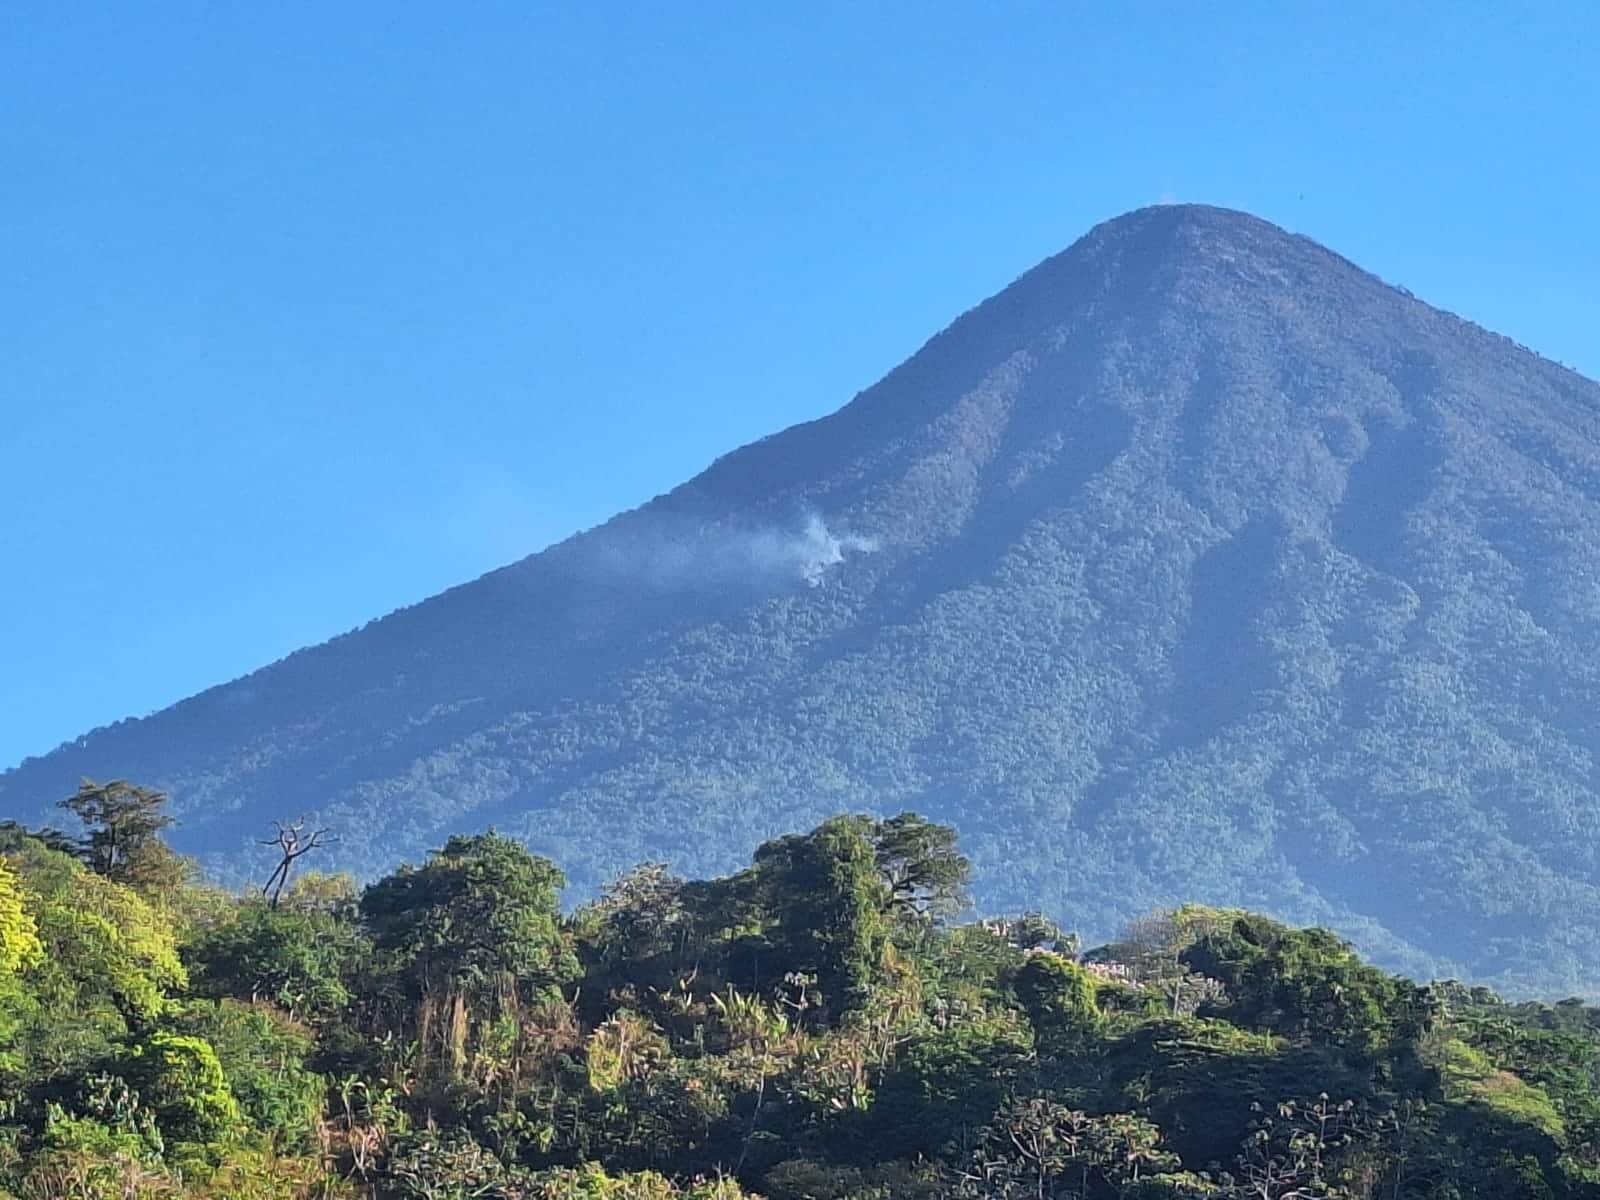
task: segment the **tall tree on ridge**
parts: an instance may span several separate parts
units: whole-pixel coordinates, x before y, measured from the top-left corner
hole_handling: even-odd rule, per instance
[[[78,856],[94,873],[149,894],[174,888],[186,875],[184,862],[161,841],[160,832],[175,822],[166,809],[169,798],[165,793],[118,779],[102,785],[85,777],[75,794],[59,803],[83,823],[86,832],[76,843]]]

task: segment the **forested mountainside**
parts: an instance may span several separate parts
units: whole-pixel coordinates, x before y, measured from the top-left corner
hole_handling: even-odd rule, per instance
[[[249,878],[270,819],[309,813],[340,836],[331,864],[371,877],[441,845],[448,832],[496,828],[564,864],[580,897],[629,864],[655,858],[691,875],[729,871],[765,839],[840,811],[887,814],[911,807],[957,827],[976,865],[983,911],[1043,910],[1102,938],[1131,915],[1185,898],[1334,927],[1381,963],[1424,977],[1460,976],[1508,991],[1600,994],[1600,780],[1593,757],[1600,674],[1600,386],[1377,280],[1321,246],[1236,212],[1172,205],[1106,223],[964,316],[840,412],[733,452],[672,493],[563,544],[147,718],[101,730],[0,776],[0,810],[40,820],[84,778],[133,777],[171,792],[181,821],[174,842],[227,879]]]
[[[121,784],[84,787],[67,802],[89,821],[81,839],[0,824],[0,1194],[24,1200],[746,1200],[1596,1200],[1600,1195],[1600,1011],[1577,1002],[1507,1004],[1485,988],[1418,984],[1367,965],[1334,935],[1234,910],[1188,905],[1133,923],[1117,941],[1091,950],[1039,913],[960,924],[970,867],[951,829],[914,816],[842,816],[762,844],[739,872],[693,881],[647,863],[614,879],[594,902],[562,915],[560,869],[503,834],[452,836],[434,853],[358,889],[350,878],[298,871],[263,899],[199,887],[159,837],[162,797]]]

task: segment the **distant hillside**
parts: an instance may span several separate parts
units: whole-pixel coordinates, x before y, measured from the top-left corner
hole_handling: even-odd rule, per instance
[[[1174,205],[1110,221],[964,316],[839,413],[735,451],[674,492],[570,541],[153,716],[103,729],[0,777],[0,809],[41,821],[82,775],[130,777],[171,790],[183,820],[177,842],[234,878],[264,871],[254,841],[270,819],[312,810],[342,838],[325,863],[371,873],[438,844],[447,832],[496,825],[564,863],[584,891],[636,860],[663,859],[692,874],[735,867],[761,839],[841,810],[916,810],[959,826],[987,909],[1043,908],[1098,937],[1138,910],[1183,896],[1335,926],[1383,963],[1420,974],[1461,974],[1512,991],[1600,993],[1600,782],[1594,756],[1600,693],[1600,386],[1388,286],[1321,247],[1240,213]]]

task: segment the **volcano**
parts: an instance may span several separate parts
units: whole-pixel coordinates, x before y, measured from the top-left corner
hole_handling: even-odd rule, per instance
[[[985,911],[1041,909],[1096,937],[1133,915],[1181,899],[1240,905],[1336,929],[1380,962],[1422,976],[1458,976],[1507,989],[1600,994],[1600,386],[1492,333],[1423,303],[1316,244],[1240,212],[1166,205],[1113,219],[960,318],[835,414],[735,450],[671,493],[535,555],[153,715],[98,730],[0,776],[0,810],[45,822],[82,776],[125,777],[170,791],[180,822],[173,841],[226,879],[265,875],[256,842],[271,821],[311,813],[340,837],[320,865],[373,874],[464,832],[495,826],[557,860],[581,896],[633,862],[659,859],[692,874],[735,868],[760,840],[843,811],[916,811],[959,828]]]

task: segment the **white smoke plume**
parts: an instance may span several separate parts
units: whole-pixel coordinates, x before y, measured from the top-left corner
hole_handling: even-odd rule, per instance
[[[877,540],[830,527],[820,515],[811,512],[789,527],[773,524],[747,525],[729,522],[695,524],[679,518],[643,514],[624,529],[599,531],[598,564],[605,574],[620,576],[657,589],[676,590],[746,586],[761,588],[801,585],[817,587],[851,555],[876,552]]]
[[[813,587],[822,583],[829,569],[844,562],[848,553],[874,553],[878,548],[877,541],[845,532],[834,533],[819,515],[811,514],[799,533],[771,529],[761,530],[747,536],[744,546],[739,547],[759,570],[769,570],[782,574],[789,574]]]

